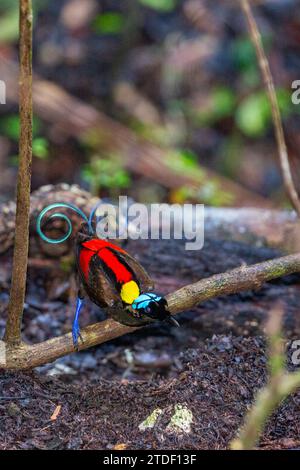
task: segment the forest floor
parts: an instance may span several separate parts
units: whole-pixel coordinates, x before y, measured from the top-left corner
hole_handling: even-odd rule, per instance
[[[266,359],[262,325],[268,313],[279,298],[285,309],[284,335],[287,339],[288,365],[291,369],[291,340],[300,339],[300,275],[293,275],[269,283],[257,292],[247,292],[211,300],[190,311],[177,316],[181,329],[162,325],[152,326],[94,348],[67,356],[32,372],[20,373],[0,372],[0,449],[224,449],[235,435],[257,391],[266,381]],[[277,200],[283,200],[277,189],[281,181],[274,153],[273,136],[266,130],[260,144],[253,147],[248,135],[241,138],[238,116],[245,98],[256,98],[260,80],[253,61],[241,15],[221,2],[203,2],[202,14],[195,23],[195,14],[179,6],[169,21],[162,21],[159,13],[140,12],[132,37],[124,42],[124,35],[101,35],[86,25],[73,30],[60,12],[66,2],[54,0],[39,15],[35,28],[36,52],[34,56],[34,69],[37,74],[128,126],[136,122],[135,101],[128,106],[117,98],[121,85],[128,82],[150,106],[156,117],[153,130],[157,140],[162,128],[171,128],[164,138],[180,148],[189,147],[199,158],[199,162],[238,181],[247,188],[266,196],[276,193]],[[206,238],[204,249],[198,252],[186,252],[182,241],[138,241],[129,243],[128,250],[137,257],[153,277],[162,293],[167,293],[194,281],[238,266],[262,261],[280,255],[276,250],[236,242]],[[75,301],[69,274],[49,259],[30,264],[24,319],[23,338],[29,342],[36,343],[71,330]],[[82,183],[82,164],[92,169],[87,146],[63,135],[55,125],[48,125],[40,118],[40,134],[51,145],[48,158],[34,156],[32,187],[63,181]],[[293,79],[298,77],[298,21],[291,6],[295,1],[263,5],[261,13],[268,35],[273,31],[273,46],[269,53],[276,83],[289,90]],[[285,401],[269,422],[260,442],[261,449],[292,449],[300,447],[300,391]],[[14,192],[17,169],[11,157],[17,153],[17,141],[7,132],[1,137],[0,156],[0,200],[6,201]],[[4,330],[11,273],[11,252],[0,257],[0,338]],[[296,156],[299,148],[299,116],[294,112],[285,119],[289,151]],[[144,201],[152,185],[146,172],[146,179],[134,175],[129,196]],[[201,45],[208,40],[209,54],[191,61],[184,71],[181,65],[187,47],[193,52],[196,39]],[[82,314],[81,326],[103,319],[103,314],[89,303]],[[170,63],[173,69],[178,64],[181,79],[169,87],[165,70]],[[214,88],[223,101],[233,102],[225,113],[216,113]],[[182,121],[177,103],[188,110],[183,116],[188,130],[187,134],[173,131]],[[4,55],[11,60],[16,60],[16,47],[4,46]],[[140,425],[156,410],[158,417],[151,428]],[[166,187],[157,185],[159,200],[170,200]],[[12,120],[5,121],[8,108],[1,108],[2,127],[12,128]],[[127,17],[127,2],[110,2]],[[198,112],[208,113],[207,124],[199,127]],[[15,119],[18,108],[10,103],[9,119]],[[145,130],[152,130],[152,124],[142,120]],[[234,164],[227,164],[233,150]],[[254,85],[250,86],[247,80],[254,76]],[[176,47],[177,37],[184,39]]]
[[[192,311],[177,316],[182,328],[160,325],[152,326],[89,350],[74,354],[30,372],[22,373],[2,373],[0,377],[0,449],[203,449],[224,449],[235,435],[257,391],[266,381],[266,358],[261,325],[276,299],[280,298],[285,308],[285,332],[290,357],[292,339],[300,339],[300,323],[298,307],[300,302],[300,278],[296,274],[264,285],[260,291],[241,293],[208,301]],[[239,242],[206,240],[204,249],[198,252],[186,252],[182,241],[166,242],[134,241],[135,254],[151,273],[163,292],[170,291],[182,285],[241,264],[258,262],[279,255],[272,249],[252,246]],[[31,268],[27,309],[24,320],[24,337],[34,342],[69,330],[73,309],[62,300],[45,299],[45,283],[40,269]],[[260,442],[261,449],[300,448],[300,392],[285,401],[271,419]],[[90,304],[83,313],[82,324],[95,321],[100,315]],[[3,261],[1,283],[8,266]],[[0,325],[4,325],[5,313],[1,313]],[[6,289],[2,288],[2,300],[7,297]],[[289,357],[288,368],[293,368]],[[47,295],[52,290],[48,284]],[[153,411],[158,420],[153,419]]]

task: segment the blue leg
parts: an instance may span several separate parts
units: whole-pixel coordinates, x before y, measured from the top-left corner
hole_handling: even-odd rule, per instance
[[[78,338],[80,338],[82,342],[83,341],[80,333],[79,318],[81,309],[84,303],[84,299],[79,297],[77,299],[76,310],[73,322],[72,329],[72,333],[74,348],[78,350]]]

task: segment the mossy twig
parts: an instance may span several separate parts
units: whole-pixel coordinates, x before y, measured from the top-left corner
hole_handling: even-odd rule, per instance
[[[258,289],[265,282],[300,270],[300,254],[295,254],[248,266],[241,267],[228,272],[218,274],[184,287],[166,296],[171,314],[190,309],[202,302],[216,297],[220,295],[227,295],[250,289]],[[6,369],[29,369],[53,361],[58,358],[74,352],[71,332],[35,345],[22,344],[18,347],[6,347],[6,354],[7,360]],[[81,330],[83,341],[78,348],[83,350],[135,331],[138,328],[125,326],[109,319],[89,326]]]

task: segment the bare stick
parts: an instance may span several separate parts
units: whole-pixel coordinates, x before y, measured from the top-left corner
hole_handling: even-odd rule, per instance
[[[239,268],[204,279],[196,283],[184,287],[167,296],[168,305],[172,314],[192,308],[204,301],[220,295],[227,295],[250,289],[257,289],[265,282],[300,270],[300,254],[295,254],[252,265]],[[7,359],[6,369],[29,369],[53,361],[58,358],[74,352],[71,332],[35,345],[29,345],[23,344],[18,347],[6,347]],[[87,327],[82,330],[83,344],[79,343],[81,350],[100,344],[136,330],[138,328],[127,327],[110,319]]]
[[[12,280],[8,310],[8,317],[5,336],[6,343],[15,344],[21,343],[21,327],[26,286],[27,267],[28,257],[29,233],[30,196],[31,178],[32,148],[32,4],[31,0],[20,0],[20,79],[19,88],[20,110],[20,131],[19,154],[19,166],[17,186],[17,198],[15,240],[13,262]]]
[[[274,411],[286,397],[296,391],[300,386],[300,372],[282,374],[277,384],[273,380],[257,394],[255,404],[249,413],[246,418],[245,426],[241,431],[239,436],[240,437],[231,442],[231,450],[248,450],[254,448],[258,440],[260,435],[263,430],[268,419]]]
[[[258,392],[255,402],[253,406],[246,416],[245,423],[240,432],[238,438],[232,441],[230,446],[232,450],[245,450],[253,449],[257,443],[269,417],[285,398],[296,390],[300,385],[300,372],[288,373],[285,368],[285,357],[283,345],[283,341],[281,337],[281,327],[283,312],[283,308],[278,304],[270,313],[266,328],[268,342],[269,356],[269,362],[268,362],[270,377],[266,386]]]
[[[250,36],[256,51],[257,56],[260,69],[263,77],[264,83],[271,107],[272,115],[276,138],[282,175],[285,188],[291,202],[299,217],[300,217],[300,203],[298,195],[294,185],[290,167],[288,154],[284,134],[275,88],[272,76],[267,58],[265,54],[260,34],[254,17],[248,0],[240,0],[241,6],[246,16],[249,29]]]

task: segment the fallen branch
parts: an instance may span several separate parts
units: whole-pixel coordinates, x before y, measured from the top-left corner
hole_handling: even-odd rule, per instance
[[[184,287],[167,296],[170,312],[174,314],[194,307],[200,303],[218,296],[232,294],[245,290],[260,288],[264,282],[299,271],[300,267],[300,253],[248,266],[244,266],[231,271],[215,275]],[[4,369],[29,369],[53,361],[58,358],[74,352],[71,332],[35,345],[20,344],[17,348],[6,346],[6,363]],[[111,319],[91,325],[82,330],[83,344],[78,345],[81,350],[103,343],[128,333],[134,332],[137,328],[127,327],[116,322]]]
[[[299,222],[295,212],[255,208],[221,208],[206,207],[204,224],[206,237],[211,234],[222,239],[236,240],[254,244],[258,242],[268,246],[278,248],[289,253],[294,253],[300,251]],[[35,256],[40,258],[48,255],[59,258],[63,252],[73,252],[72,243],[54,246],[43,242],[36,235],[35,225],[38,214],[45,207],[53,203],[63,201],[75,205],[88,214],[98,200],[88,192],[75,185],[59,184],[43,186],[31,194],[30,209],[30,253],[31,259]],[[13,245],[15,230],[15,212],[16,206],[13,200],[0,205],[0,255],[5,254]],[[76,215],[70,214],[74,228],[74,234],[81,221]],[[181,217],[180,209],[177,216]],[[173,217],[177,218],[176,211]],[[61,227],[65,227],[62,222]]]
[[[279,156],[281,171],[286,192],[291,202],[299,217],[300,217],[300,200],[293,181],[284,134],[281,117],[274,84],[269,64],[266,56],[264,50],[260,34],[253,14],[248,0],[240,0],[242,8],[246,16],[249,29],[250,36],[256,51],[259,65],[263,78],[268,98],[270,103],[273,121]]]

